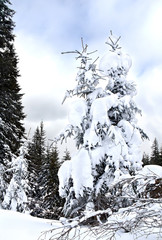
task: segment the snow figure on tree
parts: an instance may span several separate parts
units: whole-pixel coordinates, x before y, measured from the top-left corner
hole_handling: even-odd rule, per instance
[[[85,47],[82,40],[82,52],[76,51],[70,53],[79,54],[77,58],[82,62],[76,78],[77,84],[73,90],[67,91],[65,98],[76,96],[80,98],[72,104],[69,116],[69,123],[64,132],[59,136],[57,140],[63,140],[74,135],[78,152],[71,160],[64,162],[59,171],[59,191],[61,196],[66,199],[64,210],[65,217],[75,217],[83,211],[89,211],[102,210],[110,207],[115,208],[126,205],[126,203],[121,202],[119,197],[118,190],[112,187],[114,183],[124,176],[134,175],[137,171],[141,169],[142,163],[142,155],[140,151],[140,147],[143,135],[143,131],[137,127],[135,115],[140,112],[132,99],[136,92],[134,83],[126,79],[127,74],[131,65],[131,59],[127,54],[122,53],[118,44],[120,38],[116,38],[111,34],[107,43],[110,48],[109,52],[100,60],[100,71],[97,70],[95,62],[90,59],[90,53],[87,52],[87,44]],[[99,82],[107,79],[108,83],[105,88],[99,87]],[[117,202],[111,201],[112,196],[116,196]]]
[[[26,209],[27,211],[27,193],[29,188],[27,179],[28,173],[27,168],[27,164],[25,156],[27,152],[27,149],[25,145],[23,146],[21,146],[19,150],[20,151],[19,156],[15,156],[13,155],[10,169],[7,171],[12,172],[12,177],[7,189],[2,206],[3,208],[20,212],[25,212]]]

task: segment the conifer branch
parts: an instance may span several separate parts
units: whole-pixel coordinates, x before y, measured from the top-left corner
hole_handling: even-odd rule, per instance
[[[73,51],[61,52],[61,54],[67,54],[72,53],[76,53],[76,49],[75,51]]]
[[[92,65],[99,59],[99,55],[96,59],[97,60],[93,60],[95,61],[90,65]]]
[[[113,41],[112,37],[111,36],[113,36],[112,31],[113,30],[110,31],[111,37],[110,35],[109,38],[110,42],[106,41],[105,43],[109,45],[112,49],[113,50],[109,50],[113,52],[114,51],[117,49],[121,49],[121,46],[120,48],[118,44],[117,44],[119,41],[121,37],[121,36],[118,37],[116,41]]]
[[[92,54],[98,51],[96,50],[94,51],[93,51],[89,53],[86,54],[88,55]]]
[[[81,38],[81,42],[83,50],[84,50],[84,44],[82,36]]]
[[[87,44],[86,44],[83,50],[83,53],[86,53],[88,46]]]

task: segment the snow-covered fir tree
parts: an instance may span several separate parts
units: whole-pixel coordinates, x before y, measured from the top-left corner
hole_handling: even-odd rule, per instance
[[[135,174],[142,166],[142,155],[140,149],[141,143],[144,136],[143,131],[138,127],[136,119],[136,113],[140,113],[133,99],[136,94],[135,84],[131,81],[127,79],[127,74],[131,66],[131,60],[129,56],[120,49],[119,44],[119,38],[114,37],[112,33],[107,42],[109,48],[107,53],[101,58],[99,67],[100,71],[96,70],[96,60],[92,60],[90,53],[88,53],[88,46],[82,43],[82,52],[77,51],[71,52],[78,54],[77,60],[80,60],[80,65],[76,80],[77,84],[75,88],[66,92],[65,98],[74,96],[75,100],[71,106],[71,110],[69,114],[69,124],[56,140],[62,140],[73,135],[76,141],[76,146],[79,150],[72,159],[63,163],[59,171],[59,182],[60,180],[59,191],[61,196],[66,199],[64,207],[64,213],[66,217],[71,217],[76,216],[82,211],[106,209],[108,206],[116,209],[121,206],[129,205],[120,198],[121,193],[112,187],[118,180],[124,176],[129,176]],[[99,83],[106,80],[107,82],[106,87],[102,88]],[[110,200],[116,195],[116,202]],[[129,191],[133,194],[134,189],[130,187]]]
[[[27,211],[27,202],[28,182],[28,176],[27,165],[27,161],[25,157],[27,150],[26,146],[25,145],[20,148],[20,152],[18,157],[14,156],[12,160],[10,169],[8,169],[8,172],[12,172],[12,177],[6,192],[2,206],[5,210],[6,209],[22,212],[24,212],[26,209]]]
[[[25,116],[23,112],[23,108],[21,100],[22,98],[21,89],[18,83],[17,79],[19,76],[19,72],[17,67],[18,61],[14,46],[14,39],[15,37],[13,33],[14,27],[15,25],[12,19],[15,12],[9,7],[11,1],[5,0],[1,0],[0,3],[0,205],[4,199],[4,196],[9,183],[12,176],[7,172],[8,166],[12,160],[13,153],[18,156],[19,152],[18,151],[21,144],[25,129],[24,128],[22,120],[23,120]]]
[[[62,162],[66,161],[67,160],[71,160],[71,157],[70,153],[66,147],[66,150],[64,152],[64,156],[62,158]]]

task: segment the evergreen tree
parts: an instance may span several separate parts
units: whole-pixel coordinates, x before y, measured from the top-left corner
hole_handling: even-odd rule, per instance
[[[150,159],[150,163],[153,164],[158,165],[159,159],[159,147],[157,139],[155,138],[152,145],[152,150]]]
[[[90,60],[90,53],[87,52],[87,45],[82,44],[82,52],[77,51],[71,52],[78,54],[78,58],[81,63],[76,79],[77,85],[73,90],[67,91],[64,100],[68,97],[79,97],[79,99],[72,104],[72,108],[69,114],[69,120],[70,124],[66,128],[65,132],[60,135],[57,140],[62,140],[75,135],[76,145],[78,151],[74,157],[69,161],[65,161],[59,170],[59,182],[60,180],[59,191],[61,196],[66,199],[64,207],[64,213],[66,217],[78,215],[81,211],[88,210],[93,210],[104,209],[111,206],[114,210],[119,206],[121,207],[130,204],[123,201],[124,198],[120,198],[121,191],[112,189],[112,185],[119,180],[119,178],[126,174],[134,175],[142,166],[142,155],[140,149],[142,139],[146,136],[141,129],[137,126],[135,115],[140,112],[132,98],[136,93],[136,89],[134,83],[126,79],[127,74],[131,65],[131,60],[129,56],[121,51],[118,43],[120,38],[115,38],[112,34],[107,42],[111,50],[100,60],[100,70],[105,74],[101,77],[96,68],[96,61]],[[100,80],[108,78],[108,83],[104,89],[98,86]],[[133,187],[129,190],[133,192]]]
[[[12,159],[11,166],[11,168],[7,170],[12,172],[12,177],[9,185],[6,192],[2,205],[4,209],[9,209],[21,212],[24,212],[27,208],[27,201],[28,183],[28,179],[27,181],[28,175],[27,166],[27,162],[25,158],[26,152],[27,150],[25,146],[22,146],[20,149],[20,153],[18,157]]]
[[[62,159],[62,162],[69,160],[71,160],[70,152],[69,152],[67,148],[66,149],[64,153],[65,154]]]
[[[160,148],[159,157],[159,161],[158,165],[162,166],[162,147]]]
[[[29,143],[27,156],[28,162],[29,179],[30,187],[29,195],[30,203],[30,209],[32,209],[32,215],[36,215],[40,214],[41,209],[40,211],[41,202],[43,197],[44,191],[43,187],[44,183],[44,179],[46,171],[45,161],[46,161],[45,137],[45,133],[43,125],[43,122],[41,122],[39,127],[37,127],[32,139],[31,143]]]
[[[153,164],[162,166],[162,151],[160,150],[159,149],[159,145],[157,139],[155,138],[152,145],[152,150],[150,160],[150,164]]]
[[[58,219],[60,215],[61,210],[63,205],[63,201],[59,195],[59,188],[58,171],[60,166],[59,157],[59,152],[56,144],[55,146],[48,150],[47,157],[47,163],[46,180],[44,185],[46,191],[43,197],[42,206],[42,207],[44,210],[43,214],[44,216],[43,217],[55,219]]]
[[[59,154],[58,150],[57,145],[51,148],[46,148],[46,140],[43,122],[41,122],[39,127],[37,127],[31,142],[29,143],[27,156],[28,160],[29,181],[30,189],[28,195],[29,203],[29,207],[31,211],[31,215],[37,216],[38,217],[55,219],[59,217],[63,204],[63,200],[60,198],[58,188],[59,188],[58,175],[58,170],[60,166],[59,159]]]
[[[18,155],[18,150],[21,144],[22,138],[24,134],[24,127],[22,121],[25,116],[23,112],[23,108],[21,100],[23,95],[20,92],[21,89],[17,81],[19,74],[18,67],[17,69],[18,59],[14,47],[14,37],[13,30],[15,25],[12,19],[14,12],[7,6],[11,3],[7,0],[0,0],[0,203],[3,201],[5,192],[8,184],[11,178],[10,174],[6,172],[8,165],[12,158],[13,154]]]
[[[143,164],[143,166],[148,165],[150,164],[150,160],[149,155],[144,152],[142,160]]]

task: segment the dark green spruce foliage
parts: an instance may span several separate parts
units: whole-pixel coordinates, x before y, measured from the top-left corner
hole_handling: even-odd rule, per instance
[[[161,146],[159,153],[159,160],[158,165],[162,166],[162,148]]]
[[[152,145],[151,149],[152,149],[150,157],[148,154],[144,153],[143,156],[143,160],[142,158],[143,164],[143,166],[148,165],[157,165],[162,166],[162,146],[159,151],[159,144],[156,138],[155,138]]]
[[[37,127],[32,139],[33,140],[29,143],[28,150],[28,157],[27,155],[28,162],[29,182],[30,188],[28,198],[29,202],[29,206],[31,213],[31,215],[44,218],[49,218],[54,219],[59,218],[60,212],[63,205],[63,200],[60,198],[58,190],[59,183],[57,174],[60,166],[59,159],[59,152],[56,144],[54,147],[46,148],[46,134],[44,128],[43,122],[41,122],[39,127]]]
[[[71,160],[70,152],[69,152],[67,148],[66,149],[64,153],[64,157],[63,155],[62,162],[63,162],[67,160]]]
[[[43,188],[42,190],[44,172],[45,170],[44,165],[46,156],[45,147],[45,132],[43,128],[43,123],[42,121],[39,128],[38,126],[33,136],[31,143],[29,143],[28,150],[28,157],[27,155],[28,161],[29,181],[30,188],[29,195],[29,199],[30,205],[29,207],[32,211],[32,215],[37,216],[41,212],[40,208],[43,195]]]
[[[150,160],[149,155],[144,152],[143,155],[142,161],[143,163],[143,168],[145,165],[149,165],[150,164]]]
[[[46,191],[42,204],[43,208],[45,209],[44,212],[46,218],[50,218],[55,219],[59,218],[60,213],[64,203],[63,199],[59,196],[59,188],[58,171],[60,167],[59,157],[59,153],[57,145],[55,145],[55,146],[47,150],[47,162],[46,181],[45,187]]]
[[[157,139],[155,138],[153,143],[152,146],[152,151],[150,159],[150,164],[153,164],[162,166],[162,156],[160,151],[159,150],[159,145]]]
[[[0,0],[0,203],[3,199],[6,187],[10,180],[11,176],[7,175],[5,171],[12,157],[12,153],[18,155],[18,150],[20,146],[22,138],[24,134],[24,128],[22,122],[25,116],[23,112],[22,99],[22,95],[20,92],[21,89],[17,81],[19,74],[18,67],[17,69],[18,59],[14,47],[14,37],[13,30],[15,25],[12,19],[14,12],[7,6],[11,3],[7,0]]]

